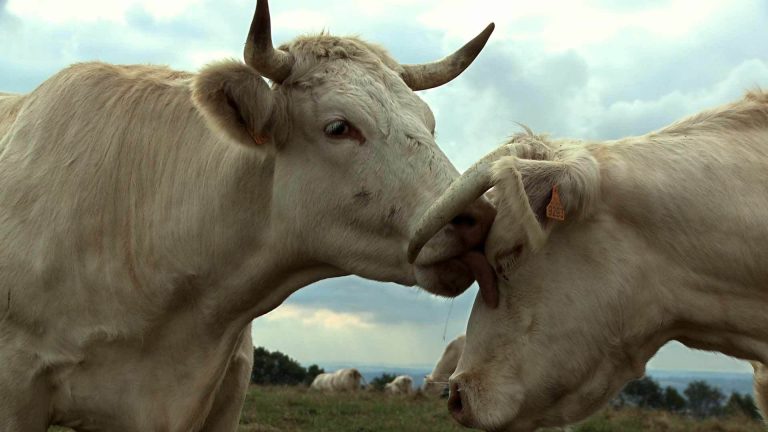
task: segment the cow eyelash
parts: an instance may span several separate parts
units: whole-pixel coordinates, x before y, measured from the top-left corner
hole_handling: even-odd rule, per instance
[[[343,120],[334,120],[326,125],[324,129],[324,133],[328,136],[334,138],[339,138],[343,137],[347,135],[351,129],[351,125],[347,121]]]
[[[334,120],[325,125],[324,129],[324,133],[328,138],[335,139],[352,139],[357,141],[361,144],[365,143],[365,138],[360,131],[347,121],[342,119]]]

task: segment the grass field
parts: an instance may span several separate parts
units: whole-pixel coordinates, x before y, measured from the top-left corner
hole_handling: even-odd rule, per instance
[[[379,393],[360,392],[355,394],[322,394],[302,388],[253,386],[249,391],[245,404],[238,432],[403,432],[462,431],[466,430],[457,425],[447,413],[445,399],[428,398],[419,394],[407,397],[392,397]],[[666,432],[764,432],[765,428],[759,422],[745,418],[712,419],[700,421],[663,412],[627,409],[621,410],[606,409],[581,424],[572,427],[572,432],[638,432],[643,431]],[[53,427],[49,431],[63,432],[67,429]]]
[[[361,432],[405,432],[466,431],[451,419],[447,411],[445,399],[436,399],[418,395],[407,397],[392,397],[379,393],[336,394],[328,395],[297,388],[261,387],[252,387],[246,400],[239,432],[286,432],[291,431],[324,432],[340,431]],[[663,412],[635,410],[631,409],[617,410],[606,409],[581,424],[570,428],[574,432],[632,432],[647,431],[670,432],[766,432],[761,423],[745,418],[712,419],[700,421]]]

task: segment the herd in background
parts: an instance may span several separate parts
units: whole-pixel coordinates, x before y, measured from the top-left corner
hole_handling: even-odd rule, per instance
[[[461,334],[449,343],[431,373],[426,375],[422,387],[418,390],[413,390],[413,377],[406,375],[397,376],[384,386],[384,393],[392,395],[410,395],[420,391],[425,394],[435,396],[446,396],[448,392],[448,379],[456,368],[465,344],[465,335]],[[371,390],[372,386],[366,385],[363,375],[356,368],[343,368],[333,372],[323,373],[316,376],[310,385],[310,389],[325,392],[353,392],[364,388]]]

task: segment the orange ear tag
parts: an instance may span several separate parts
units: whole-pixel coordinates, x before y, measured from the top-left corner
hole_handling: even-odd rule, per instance
[[[560,199],[557,185],[554,185],[552,189],[552,195],[550,203],[546,206],[546,216],[551,219],[562,221],[566,220],[565,219],[565,211],[561,203]]]
[[[260,146],[266,144],[266,143],[268,140],[267,136],[261,135],[254,135],[253,138],[256,145]]]

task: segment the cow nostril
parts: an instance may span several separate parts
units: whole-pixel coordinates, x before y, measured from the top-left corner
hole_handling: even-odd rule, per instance
[[[455,217],[451,220],[451,224],[454,225],[471,227],[477,225],[477,219],[471,214],[464,213]]]
[[[457,383],[451,383],[450,388],[450,392],[448,402],[448,406],[449,410],[454,416],[460,414],[463,410],[463,404],[458,385]]]

